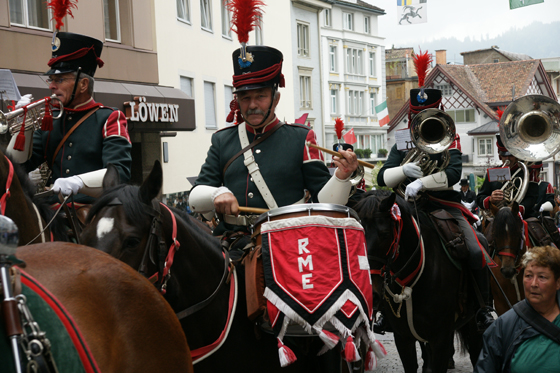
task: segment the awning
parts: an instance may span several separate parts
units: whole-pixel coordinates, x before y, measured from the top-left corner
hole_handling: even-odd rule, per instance
[[[196,128],[194,99],[179,89],[164,86],[100,80],[96,80],[94,87],[94,100],[106,106],[116,108],[123,111],[127,116],[130,131],[149,132],[172,131],[191,131]],[[50,91],[46,82],[47,76],[34,74],[12,73],[21,94],[32,94],[35,100],[50,96]]]

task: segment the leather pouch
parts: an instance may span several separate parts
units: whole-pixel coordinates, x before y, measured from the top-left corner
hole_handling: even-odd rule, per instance
[[[245,269],[245,282],[246,290],[247,312],[248,317],[250,320],[254,320],[263,314],[266,309],[266,300],[264,296],[265,285],[263,264],[262,259],[262,250],[260,245],[258,245],[245,256],[243,262]]]
[[[528,225],[528,231],[534,246],[546,246],[551,244],[552,240],[550,236],[543,226],[540,220],[534,217],[525,219]]]
[[[433,211],[429,215],[439,235],[444,243],[446,249],[453,259],[460,261],[466,260],[469,256],[469,252],[466,244],[465,237],[456,220],[448,211],[441,209]]]

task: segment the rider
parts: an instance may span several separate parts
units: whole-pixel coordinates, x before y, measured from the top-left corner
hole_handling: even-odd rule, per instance
[[[420,167],[415,163],[407,163],[401,166],[408,151],[399,150],[396,144],[392,147],[386,162],[380,170],[377,177],[377,181],[380,186],[387,186],[395,189],[402,183],[406,184],[405,198],[416,197],[421,190],[429,198],[429,210],[443,209],[447,211],[454,217],[465,236],[466,244],[469,251],[469,265],[487,308],[481,308],[477,314],[477,322],[480,329],[485,329],[491,325],[493,318],[488,310],[491,305],[490,294],[489,273],[486,267],[489,257],[479,240],[472,226],[465,217],[474,222],[472,215],[461,203],[461,195],[451,187],[459,181],[462,168],[460,137],[456,135],[454,141],[449,147],[450,158],[448,166],[442,171],[429,175],[424,176]],[[425,109],[439,107],[441,102],[441,91],[434,89],[411,89],[410,94],[410,104],[411,116]],[[430,159],[440,161],[442,154],[429,154]],[[418,95],[423,91],[427,96],[427,100],[421,103],[422,97]],[[377,329],[384,328],[383,321],[377,323]]]
[[[552,211],[555,203],[554,198],[554,191],[550,183],[540,180],[540,170],[542,167],[542,162],[536,162],[535,164],[528,166],[529,178],[527,193],[519,204],[519,207],[524,219],[532,217],[538,217],[542,211],[548,212]],[[501,189],[505,182],[497,181],[488,181],[488,172],[476,198],[478,205],[485,209],[489,209],[491,204],[497,206],[500,202],[504,200],[504,194]],[[502,162],[509,161],[510,172],[513,178],[514,172],[519,171],[518,175],[522,181],[525,177],[523,170],[519,170],[518,159],[508,151],[501,140],[500,135],[497,135],[497,145],[499,157]]]
[[[476,193],[469,188],[469,183],[468,179],[461,179],[460,183],[461,189],[461,200],[464,206],[468,209],[474,214],[475,214],[478,207],[476,204]]]
[[[6,151],[16,163],[24,163],[28,171],[34,170],[45,161],[52,171],[52,191],[66,195],[75,194],[76,204],[90,204],[102,190],[102,182],[108,162],[115,165],[118,170],[121,182],[126,182],[130,179],[131,165],[131,144],[127,128],[127,120],[121,111],[106,107],[92,99],[94,84],[93,77],[98,66],[104,66],[100,57],[103,46],[101,41],[87,36],[65,32],[58,32],[53,40],[52,57],[48,64],[50,68],[45,74],[52,94],[56,95],[64,107],[64,112],[61,118],[53,120],[51,129],[46,126],[34,132],[32,128],[13,136]],[[59,202],[57,196],[52,196],[51,203]],[[52,114],[54,118],[60,113],[57,109]]]

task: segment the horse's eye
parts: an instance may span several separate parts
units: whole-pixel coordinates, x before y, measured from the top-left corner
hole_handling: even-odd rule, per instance
[[[141,241],[139,238],[135,237],[127,237],[123,243],[123,250],[133,250],[137,248],[141,242]]]

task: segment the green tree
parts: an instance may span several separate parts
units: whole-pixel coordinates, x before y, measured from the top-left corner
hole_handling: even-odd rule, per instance
[[[377,176],[380,170],[383,165],[383,162],[379,161],[378,161],[375,166],[375,167],[371,172],[372,179],[371,182],[373,186],[374,187],[378,190],[386,190],[391,191],[392,189],[388,187],[384,186],[380,186],[377,182]]]

